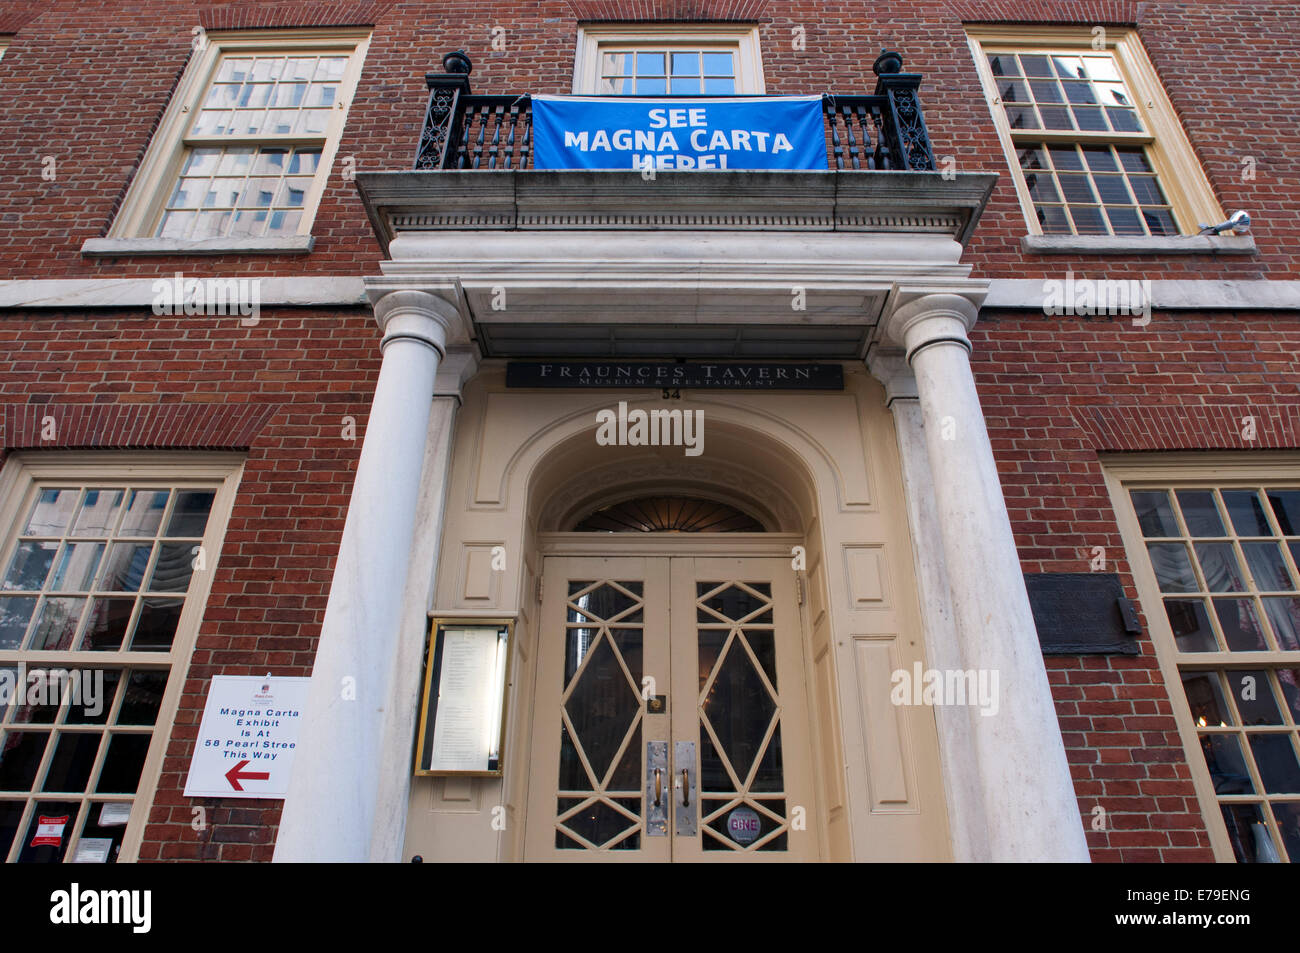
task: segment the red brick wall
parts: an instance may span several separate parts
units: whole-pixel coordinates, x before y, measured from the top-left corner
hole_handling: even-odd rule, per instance
[[[0,272],[26,277],[166,275],[193,259],[81,259],[81,242],[104,234],[189,54],[192,28],[374,23],[374,36],[338,155],[355,157],[360,171],[409,167],[426,97],[422,74],[438,67],[442,52],[464,47],[475,61],[474,88],[480,92],[569,92],[578,18],[754,18],[760,27],[767,88],[773,94],[872,90],[871,63],[884,45],[903,51],[906,69],[923,72],[926,115],[938,156],[953,155],[958,170],[1003,174],[968,256],[984,277],[1027,277],[1089,271],[1115,277],[1159,272],[1162,277],[1295,278],[1300,230],[1300,134],[1285,118],[1300,113],[1300,73],[1292,67],[1300,16],[1292,3],[1159,2],[1000,0],[900,4],[891,0],[824,2],[560,2],[361,2],[198,3],[191,0],[19,0],[0,13],[0,30],[18,30],[0,71]],[[1224,209],[1244,208],[1254,213],[1260,256],[1028,257],[1018,247],[1026,226],[962,31],[962,20],[1123,25],[1134,21]],[[310,257],[248,256],[202,260],[203,267],[261,274],[310,273],[347,274],[374,270],[381,256],[351,184],[342,180],[337,163],[315,224],[316,250]],[[58,180],[41,180],[41,158],[57,157]],[[1244,156],[1256,158],[1256,179],[1241,181]],[[507,49],[492,51],[490,30],[504,28]],[[804,29],[806,49],[793,49],[794,28]]]
[[[1150,325],[1135,328],[1129,319],[1043,317],[1039,314],[984,312],[972,334],[976,380],[1025,572],[1088,572],[1094,547],[1103,547],[1110,569],[1121,574],[1128,597],[1139,603],[1098,458],[1098,452],[1217,449],[1261,451],[1300,447],[1300,409],[1295,398],[1300,384],[1300,315],[1235,313],[1153,314]],[[1208,838],[1172,713],[1170,692],[1164,687],[1149,634],[1141,638],[1141,657],[1048,657],[1048,671],[1094,860],[1212,860]],[[1108,830],[1091,831],[1091,809],[1099,804],[1107,811]],[[1257,440],[1241,440],[1242,416],[1256,417]]]
[[[0,401],[4,408],[0,448],[209,449],[247,450],[247,458],[192,660],[172,673],[184,687],[140,854],[142,859],[269,860],[281,802],[184,798],[182,793],[211,675],[309,675],[379,365],[378,334],[368,308],[319,311],[266,308],[255,327],[241,326],[239,317],[158,317],[146,312],[6,314],[0,324]],[[47,413],[56,419],[57,441],[39,441],[40,420]],[[207,809],[206,830],[191,829],[195,804]],[[355,418],[356,440],[343,440],[344,417]]]
[[[279,802],[191,800],[181,794],[209,679],[213,674],[309,673],[378,363],[373,326],[364,311],[267,310],[255,328],[241,328],[238,318],[143,318],[135,313],[12,315],[0,327],[0,399],[5,405],[0,443],[7,448],[40,446],[35,427],[47,412],[60,421],[58,447],[248,449],[248,459],[166,757],[141,858],[269,859]],[[1014,312],[987,312],[973,333],[975,372],[1025,571],[1086,571],[1094,546],[1102,546],[1133,599],[1137,598],[1097,458],[1098,451],[1246,446],[1236,437],[1242,408],[1259,419],[1258,448],[1295,447],[1300,439],[1292,396],[1300,382],[1300,318],[1257,314],[1156,315],[1145,329],[1124,320],[1057,318]],[[1150,641],[1144,637],[1140,658],[1049,658],[1049,671],[1086,824],[1097,803],[1107,809],[1111,829],[1088,834],[1097,859],[1209,859],[1208,841]],[[189,827],[194,803],[208,807],[208,829],[198,834]],[[343,417],[357,419],[357,441],[342,440]],[[1126,421],[1119,442],[1096,419]]]
[[[938,155],[956,155],[959,170],[1003,173],[968,257],[978,277],[1060,277],[1066,269],[1099,277],[1295,278],[1300,205],[1295,125],[1278,119],[1300,112],[1300,81],[1290,63],[1299,23],[1284,4],[997,2],[675,3],[623,2],[496,4],[489,15],[479,2],[192,3],[187,0],[56,0],[0,7],[0,30],[18,31],[0,66],[0,277],[121,277],[189,274],[375,274],[381,257],[352,186],[335,174],[322,201],[312,256],[89,260],[78,254],[82,240],[103,235],[189,54],[192,27],[374,22],[375,34],[339,154],[356,157],[359,170],[408,167],[424,105],[423,75],[446,50],[464,47],[474,59],[476,91],[568,91],[578,17],[759,17],[769,93],[872,89],[871,63],[882,45],[903,50],[907,68],[925,73],[925,110]],[[61,447],[246,448],[248,458],[141,852],[142,859],[269,860],[279,803],[185,799],[181,790],[209,679],[213,674],[309,673],[379,359],[373,324],[364,309],[266,309],[253,329],[232,318],[166,318],[140,312],[5,313],[0,324],[0,448],[34,447],[34,425],[48,412],[60,420]],[[1101,451],[1235,447],[1231,422],[1249,411],[1259,418],[1259,448],[1300,446],[1295,406],[1300,318],[1255,314],[1157,314],[1151,325],[987,312],[975,330],[974,365],[1025,571],[1084,571],[1093,546],[1102,545],[1136,598],[1096,456]],[[960,18],[1139,24],[1147,47],[1225,208],[1247,207],[1258,219],[1259,258],[1027,258],[1018,247],[1025,225],[961,30]],[[1139,658],[1050,658],[1049,669],[1086,824],[1096,803],[1107,809],[1112,829],[1088,834],[1097,860],[1210,860],[1207,837],[1150,642]],[[1239,181],[1242,154],[1258,159],[1257,180]],[[487,48],[492,25],[508,31],[505,53]],[[195,803],[209,807],[206,831],[190,828]],[[39,177],[45,154],[59,161],[55,183]],[[795,26],[806,29],[807,50],[794,51],[789,41]],[[357,419],[357,441],[340,438],[345,415]]]

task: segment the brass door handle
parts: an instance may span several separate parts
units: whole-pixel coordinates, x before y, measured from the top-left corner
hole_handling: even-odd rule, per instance
[[[682,791],[681,799],[674,802],[674,830],[678,837],[695,837],[698,833],[698,810],[694,803],[696,791],[692,790],[693,786],[699,784],[698,777],[692,779],[691,772],[697,768],[695,742],[685,742],[677,741],[674,746],[673,771],[681,771],[674,783],[681,785]]]
[[[668,763],[668,741],[647,741],[646,752],[644,782],[644,798],[647,805],[645,827],[648,837],[668,836],[668,811],[663,791],[665,778],[669,770]]]

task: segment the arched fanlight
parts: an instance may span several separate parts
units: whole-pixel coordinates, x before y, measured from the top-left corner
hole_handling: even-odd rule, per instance
[[[731,505],[713,500],[676,496],[651,496],[615,503],[596,510],[578,522],[573,531],[578,532],[682,532],[686,533],[765,532],[765,527],[755,518]]]

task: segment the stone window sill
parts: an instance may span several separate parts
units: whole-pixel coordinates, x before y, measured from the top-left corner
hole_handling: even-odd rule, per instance
[[[1027,235],[1022,237],[1022,247],[1026,252],[1040,254],[1098,254],[1102,255],[1167,254],[1252,255],[1257,251],[1253,235],[1234,236],[1204,235],[1161,237],[1078,236],[1070,235]]]
[[[88,257],[116,257],[250,254],[309,254],[315,240],[310,234],[281,237],[235,238],[217,238],[198,240],[185,240],[169,238],[97,238],[85,240],[81,248],[81,255]]]

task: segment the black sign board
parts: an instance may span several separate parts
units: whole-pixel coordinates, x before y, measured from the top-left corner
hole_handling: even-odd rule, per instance
[[[634,388],[784,390],[843,390],[842,366],[838,364],[725,362],[708,363],[696,362],[686,363],[643,361],[555,361],[551,362],[508,362],[506,382],[508,387],[557,388]]]
[[[1046,655],[1101,654],[1138,655],[1140,651],[1136,638],[1141,632],[1136,611],[1124,594],[1119,575],[1111,573],[1044,573],[1025,575],[1025,581],[1042,651]]]

